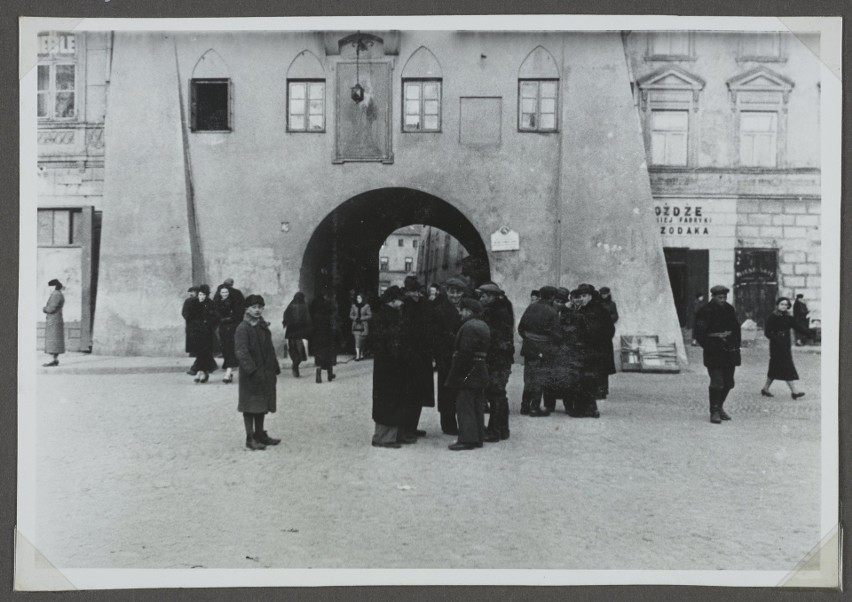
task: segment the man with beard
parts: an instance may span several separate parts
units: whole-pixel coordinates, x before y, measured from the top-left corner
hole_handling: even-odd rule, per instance
[[[503,292],[495,283],[485,283],[477,289],[480,294],[480,300],[483,306],[482,320],[487,324],[490,330],[490,344],[488,349],[486,362],[489,378],[485,393],[490,412],[485,441],[494,442],[509,438],[509,409],[506,388],[509,378],[514,357],[514,315],[512,305]]]
[[[404,300],[402,308],[403,324],[403,352],[406,389],[403,394],[406,401],[403,420],[400,430],[400,443],[415,443],[417,437],[425,436],[426,432],[417,428],[423,407],[431,407],[435,405],[432,360],[428,344],[429,330],[427,304],[420,292],[420,285],[415,276],[407,276],[404,280]]]
[[[488,383],[488,373],[486,363],[487,351],[490,344],[490,334],[488,326],[479,317],[482,311],[482,305],[474,299],[462,298],[459,305],[462,324],[456,336],[451,368],[446,384],[456,390],[456,410],[458,421],[458,441],[448,446],[451,451],[471,450],[482,446],[484,438],[484,418],[485,388]]]
[[[450,368],[456,334],[461,324],[461,317],[457,308],[466,291],[466,286],[460,279],[452,278],[445,283],[446,294],[442,293],[436,283],[429,287],[430,294],[427,302],[428,314],[428,335],[429,348],[437,370],[437,406],[440,416],[441,429],[444,434],[458,435],[455,406],[455,391],[445,385]]]
[[[703,361],[710,377],[709,396],[711,423],[718,424],[723,420],[730,420],[730,416],[724,411],[723,406],[729,392],[735,386],[734,379],[735,368],[741,364],[740,346],[741,342],[741,329],[735,310],[726,300],[729,289],[720,285],[712,287],[710,301],[698,310],[695,316],[695,331],[694,336],[703,349]]]
[[[558,289],[552,286],[540,287],[540,299],[526,309],[519,322],[518,331],[523,340],[521,354],[525,358],[524,371],[524,389],[520,413],[532,416],[547,416],[550,412],[540,407],[547,369],[547,363],[554,354],[559,317],[552,304]]]

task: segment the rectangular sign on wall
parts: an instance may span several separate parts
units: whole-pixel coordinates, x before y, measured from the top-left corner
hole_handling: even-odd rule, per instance
[[[362,62],[357,65],[353,62],[338,62],[336,69],[336,91],[335,162],[356,161],[373,161],[392,162],[392,155],[390,144],[391,68],[389,62]],[[352,88],[356,83],[363,88],[363,100],[357,102],[352,99]]]

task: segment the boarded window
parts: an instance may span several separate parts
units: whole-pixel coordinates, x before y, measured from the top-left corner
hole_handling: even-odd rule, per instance
[[[230,116],[231,105],[230,98],[230,79],[193,79],[191,83],[191,131],[231,131]]]

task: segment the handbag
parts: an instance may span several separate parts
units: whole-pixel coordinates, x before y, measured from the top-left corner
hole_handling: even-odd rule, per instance
[[[353,323],[352,330],[354,332],[363,332],[364,330],[364,324],[359,321],[355,321],[357,322]]]

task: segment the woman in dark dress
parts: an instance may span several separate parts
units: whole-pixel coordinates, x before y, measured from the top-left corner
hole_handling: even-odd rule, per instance
[[[314,355],[316,368],[316,383],[322,383],[322,371],[326,369],[329,382],[336,378],[333,369],[336,362],[336,347],[339,335],[337,309],[330,292],[325,291],[311,303],[310,310],[311,319],[313,326],[313,332],[310,341],[312,351]]]
[[[307,360],[307,355],[304,340],[310,338],[312,334],[312,323],[310,314],[303,292],[296,292],[292,300],[285,310],[283,316],[282,324],[285,330],[289,356],[292,362],[292,372],[294,377],[300,377],[299,365]]]
[[[243,319],[243,309],[237,297],[231,293],[231,289],[228,285],[222,284],[218,288],[213,300],[219,323],[218,331],[223,357],[223,368],[227,371],[222,381],[227,384],[233,381],[233,368],[240,366],[234,351],[234,333],[238,325]]]
[[[805,393],[797,391],[795,382],[799,378],[792,359],[790,330],[794,329],[798,332],[802,332],[802,328],[789,313],[791,306],[790,300],[784,296],[777,300],[775,311],[768,316],[765,324],[764,333],[770,342],[769,353],[770,357],[766,383],[760,392],[763,396],[772,397],[769,388],[774,380],[785,380],[790,389],[792,398],[797,399],[805,395]]]
[[[390,286],[381,297],[381,304],[373,318],[372,340],[374,354],[372,403],[372,417],[375,423],[375,431],[371,442],[374,447],[400,448],[401,444],[397,441],[399,428],[402,424],[404,407],[403,393],[405,386],[405,360],[402,353],[404,328],[402,311],[403,293],[397,286]]]
[[[195,383],[207,383],[210,373],[219,368],[213,356],[214,332],[218,321],[218,317],[212,301],[209,297],[210,290],[208,285],[202,283],[199,287],[195,303],[191,303],[188,311],[189,319],[189,327],[190,347],[194,352],[196,359],[192,369],[196,370]]]

